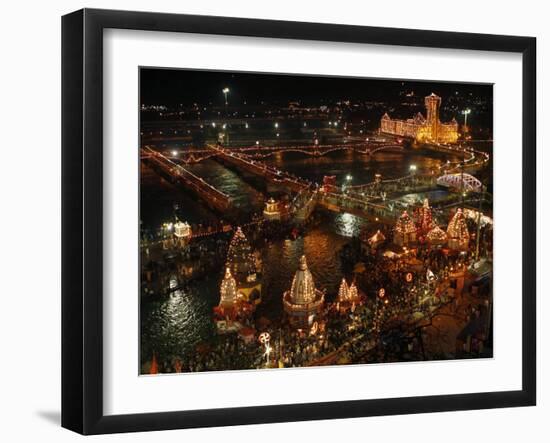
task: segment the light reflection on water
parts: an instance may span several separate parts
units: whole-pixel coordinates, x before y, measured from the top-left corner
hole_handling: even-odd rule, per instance
[[[262,302],[258,309],[259,314],[275,320],[279,319],[282,313],[282,294],[290,288],[294,274],[298,268],[300,257],[304,254],[307,258],[308,266],[312,273],[317,289],[326,290],[328,294],[333,294],[337,288],[342,277],[340,255],[340,249],[346,244],[347,239],[335,234],[328,229],[313,228],[306,235],[295,240],[287,240],[271,243],[264,249],[262,257],[264,262]]]
[[[339,185],[346,184],[346,176],[351,175],[353,185],[373,182],[375,174],[380,173],[383,179],[397,178],[408,174],[410,165],[414,164],[421,170],[428,170],[436,168],[442,161],[443,155],[432,152],[428,153],[420,151],[394,152],[379,152],[373,155],[369,156],[352,151],[335,151],[320,157],[312,157],[296,152],[288,152],[278,156],[268,157],[265,161],[269,164],[307,179],[320,182],[324,175],[334,175]]]
[[[366,222],[361,218],[357,216],[347,213],[337,214],[334,221],[335,223],[335,230],[337,234],[347,237],[353,237],[359,235],[363,226],[366,226]]]
[[[151,301],[141,301],[141,358],[142,362],[150,360],[154,352],[161,356],[174,355],[180,355],[192,350],[195,345],[214,333],[211,317],[212,307],[217,301],[217,282],[213,279],[203,281],[200,285],[191,286],[188,291],[176,290],[166,299]]]
[[[436,203],[442,199],[444,199],[448,194],[447,190],[443,189],[436,189],[428,192],[420,193],[407,194],[395,200],[400,201],[409,205],[417,205],[422,203],[425,198],[428,198],[431,203]]]
[[[241,179],[238,173],[226,168],[215,160],[211,159],[207,159],[197,164],[185,166],[190,171],[204,179],[205,181],[231,197],[234,204],[237,208],[246,208],[249,210],[256,211],[263,208],[264,199],[262,193],[257,190]]]

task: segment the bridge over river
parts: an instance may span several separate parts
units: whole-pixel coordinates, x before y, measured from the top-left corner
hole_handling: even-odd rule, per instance
[[[334,212],[346,212],[366,218],[374,219],[378,221],[393,221],[397,216],[392,205],[371,202],[372,197],[358,192],[339,191],[335,189],[324,189],[317,184],[295,176],[259,161],[245,154],[219,146],[207,145],[212,150],[218,153],[217,158],[239,170],[256,175],[277,186],[287,192],[297,192],[303,196],[301,200],[308,203],[303,211],[296,210],[299,219],[305,219],[312,211],[312,206],[319,205]],[[426,187],[426,180],[415,179],[406,181],[409,187],[405,188],[411,192],[420,186]],[[433,183],[434,176],[428,180]]]
[[[232,208],[232,202],[230,197],[205,181],[182,166],[176,163],[172,160],[161,153],[147,146],[142,149],[141,160],[169,178],[175,182],[183,185],[194,192],[212,208],[222,212]]]
[[[463,161],[448,161],[437,171],[413,171],[404,177],[388,180],[376,180],[370,183],[342,188],[334,186],[322,186],[269,165],[259,159],[272,155],[277,152],[297,150],[316,155],[323,155],[335,149],[355,149],[362,153],[371,155],[379,150],[404,149],[401,145],[376,142],[368,145],[356,143],[348,146],[316,145],[308,147],[259,147],[227,148],[220,145],[207,145],[201,156],[206,157],[213,157],[222,163],[244,173],[259,177],[272,186],[290,194],[296,194],[290,213],[297,220],[306,220],[317,205],[332,211],[350,213],[361,217],[383,222],[392,223],[400,212],[393,200],[405,194],[431,191],[437,186],[437,178],[442,173],[451,173],[472,166],[479,167],[489,160],[487,156],[471,149],[465,149],[457,152],[463,156]],[[183,160],[168,157],[147,146],[142,149],[142,159],[173,179],[192,190],[211,207],[221,212],[228,210],[232,205],[231,198],[176,162]],[[456,149],[445,147],[440,150],[452,153],[457,156]]]
[[[318,157],[326,155],[332,152],[349,150],[366,155],[373,155],[378,152],[387,151],[392,151],[401,152],[405,150],[404,146],[400,143],[396,142],[388,142],[366,141],[358,142],[357,141],[331,144],[281,145],[263,145],[257,144],[249,146],[231,147],[230,151],[234,153],[246,154],[248,158],[259,160],[274,156],[279,154],[291,152],[297,152],[314,157]],[[188,164],[194,164],[215,156],[219,154],[209,149],[210,144],[207,148],[194,148],[186,149],[181,151],[173,150],[167,157],[173,160]]]

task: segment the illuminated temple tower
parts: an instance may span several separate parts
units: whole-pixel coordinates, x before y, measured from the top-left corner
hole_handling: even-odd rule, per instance
[[[220,299],[219,306],[224,309],[233,309],[236,307],[238,299],[236,281],[231,274],[230,269],[226,267],[226,271],[220,287]]]
[[[426,119],[421,113],[417,113],[414,117],[405,120],[399,119],[392,119],[386,112],[382,117],[380,125],[380,131],[384,133],[413,138],[419,142],[454,143],[458,140],[458,122],[453,118],[449,123],[442,123],[439,118],[440,107],[441,103],[441,98],[433,93],[425,97]]]
[[[349,291],[349,287],[345,279],[346,278],[343,278],[340,285],[338,295],[336,301],[339,302],[343,302],[347,301]]]
[[[307,265],[306,256],[301,256],[299,268],[296,272],[292,282],[291,289],[283,293],[283,306],[291,324],[298,328],[311,326],[322,309],[324,304],[324,294],[315,288],[315,286],[312,275]]]
[[[255,258],[251,246],[241,228],[238,226],[230,243],[227,255],[226,268],[229,268],[237,283],[237,291],[244,296],[245,301],[256,304],[260,303],[261,299],[261,281],[259,277]]]
[[[425,197],[422,207],[418,208],[416,212],[417,221],[417,225],[419,230],[422,235],[426,235],[434,226],[433,216],[432,209],[429,204],[429,200]]]
[[[448,245],[450,249],[459,250],[467,250],[469,245],[469,239],[470,239],[465,217],[463,213],[462,209],[458,209],[453,217],[450,222],[447,229]]]
[[[425,105],[427,113],[427,124],[430,128],[430,138],[436,141],[438,140],[438,131],[440,122],[439,119],[439,111],[441,102],[441,98],[433,93],[426,97],[425,98]]]
[[[228,267],[234,276],[240,281],[247,279],[250,276],[255,274],[255,268],[254,259],[251,246],[241,228],[238,226],[230,242],[227,257],[226,267]]]
[[[407,212],[408,211],[404,211],[397,221],[394,230],[394,244],[401,246],[407,246],[411,243],[417,242],[416,236],[417,230],[415,225],[413,221]]]
[[[426,235],[426,239],[429,244],[433,246],[440,246],[445,244],[447,240],[447,234],[435,223],[433,227]]]
[[[231,321],[244,318],[252,314],[255,310],[255,306],[247,301],[244,296],[239,290],[236,280],[231,273],[229,267],[227,267],[220,286],[220,300],[218,305],[213,309],[217,326],[220,332],[227,332],[227,321]]]
[[[336,300],[336,308],[341,312],[346,312],[351,309],[353,311],[356,305],[361,304],[362,300],[359,294],[357,287],[353,281],[349,286],[344,278],[343,278],[339,288],[338,294]]]

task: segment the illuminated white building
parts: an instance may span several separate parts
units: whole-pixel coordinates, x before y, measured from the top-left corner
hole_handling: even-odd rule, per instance
[[[174,235],[178,238],[190,238],[192,233],[190,225],[186,222],[183,222],[179,221],[174,225]]]

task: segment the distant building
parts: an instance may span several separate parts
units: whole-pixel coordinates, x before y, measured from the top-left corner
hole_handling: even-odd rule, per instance
[[[426,118],[419,112],[412,118],[405,120],[393,119],[386,113],[382,116],[380,127],[381,132],[396,135],[413,138],[420,142],[456,143],[458,137],[458,122],[453,118],[451,122],[445,123],[441,123],[439,119],[439,110],[441,102],[441,98],[433,93],[425,98],[426,114]]]

